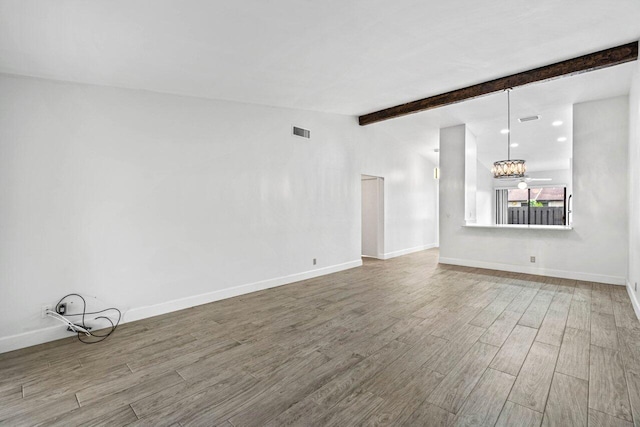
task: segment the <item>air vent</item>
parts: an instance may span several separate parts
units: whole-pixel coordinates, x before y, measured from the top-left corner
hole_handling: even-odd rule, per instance
[[[293,135],[305,138],[310,138],[310,130],[305,129],[294,126],[293,127]]]
[[[541,117],[538,115],[534,115],[536,116],[532,116],[520,118],[517,120],[522,123],[525,122],[538,120]]]

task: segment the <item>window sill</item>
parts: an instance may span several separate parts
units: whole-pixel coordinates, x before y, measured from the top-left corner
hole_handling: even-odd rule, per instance
[[[573,226],[564,226],[542,225],[523,225],[511,224],[489,225],[484,225],[478,224],[468,223],[463,225],[463,227],[472,228],[506,229],[527,230],[545,230],[568,231],[573,229]]]

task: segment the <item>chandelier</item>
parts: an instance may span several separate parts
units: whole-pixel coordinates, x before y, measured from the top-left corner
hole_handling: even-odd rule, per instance
[[[510,139],[511,135],[510,120],[510,89],[507,89],[507,115],[508,119],[507,134],[507,149],[508,153],[507,160],[503,160],[495,161],[491,171],[495,179],[496,178],[523,178],[525,174],[526,170],[525,160],[510,159],[510,152],[511,144]]]

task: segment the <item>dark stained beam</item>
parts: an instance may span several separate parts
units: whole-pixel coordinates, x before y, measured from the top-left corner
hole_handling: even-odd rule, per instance
[[[471,86],[403,104],[360,116],[358,123],[362,126],[460,102],[512,88],[529,84],[596,70],[617,65],[636,60],[638,56],[638,40],[631,43],[615,47],[526,71]]]

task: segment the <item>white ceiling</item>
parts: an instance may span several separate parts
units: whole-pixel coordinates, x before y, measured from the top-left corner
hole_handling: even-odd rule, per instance
[[[347,0],[237,0],[0,0],[0,72],[286,107],[356,115],[639,39],[640,35],[640,1],[636,0],[510,0],[479,1],[475,0]]]
[[[520,123],[515,116],[511,119],[511,144],[519,144],[515,147],[510,147],[510,159],[526,159],[527,172],[558,170],[570,170],[570,160],[572,156],[572,127],[573,111],[571,105],[562,105],[535,112],[541,117],[537,120]],[[494,161],[507,159],[508,135],[501,134],[499,130],[507,128],[506,99],[505,100],[505,111],[501,116],[485,121],[476,122],[468,125],[471,131],[476,136],[478,161],[490,170]],[[552,124],[555,120],[563,122],[558,127]],[[558,138],[567,138],[563,141],[558,141]]]

